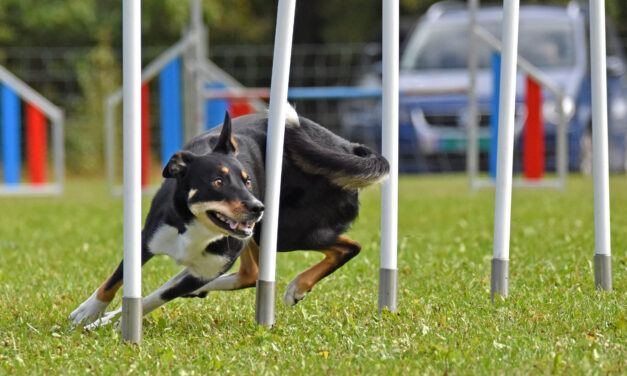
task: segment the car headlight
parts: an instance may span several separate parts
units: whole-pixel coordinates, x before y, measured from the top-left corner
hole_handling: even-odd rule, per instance
[[[619,97],[620,98],[614,98],[611,103],[610,108],[610,116],[615,120],[621,120],[625,121],[627,118],[627,99]]]
[[[550,123],[556,125],[560,124],[560,114],[559,103],[555,100],[548,100],[543,103],[542,113],[545,120]],[[561,108],[564,117],[563,121],[567,123],[571,120],[575,112],[575,104],[571,97],[565,97],[562,101]]]

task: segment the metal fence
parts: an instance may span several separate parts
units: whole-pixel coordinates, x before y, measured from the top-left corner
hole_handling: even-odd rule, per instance
[[[0,63],[56,104],[65,109],[69,117],[74,113],[79,102],[83,96],[76,71],[76,67],[92,48],[88,47],[11,47],[0,49]],[[380,45],[376,43],[356,44],[302,44],[293,46],[290,80],[290,86],[344,86],[354,84],[365,71],[372,70],[374,65],[380,58]],[[211,60],[247,87],[266,87],[270,84],[273,50],[271,45],[216,45],[210,47],[208,51]],[[306,101],[296,103],[297,110],[331,128],[338,129],[338,100],[326,101]],[[143,58],[146,63],[165,50],[168,46],[146,46],[143,51]],[[121,63],[121,52],[116,50],[119,63]],[[623,36],[623,46],[627,46],[627,36]]]
[[[380,52],[380,44],[339,44],[311,45],[293,45],[290,75],[290,86],[308,87],[323,86],[347,86],[354,85],[360,76],[366,71],[372,69],[372,65],[379,60]],[[209,49],[209,56],[215,63],[248,87],[269,87],[271,78],[273,49],[271,45],[262,46],[215,46]],[[339,129],[339,115],[341,100],[299,100],[294,103],[298,112],[315,120],[334,130]]]
[[[0,49],[0,62],[16,75],[66,110],[69,118],[75,113],[82,97],[81,87],[76,67],[92,49],[88,47],[11,47]],[[328,44],[322,45],[307,44],[293,46],[290,86],[334,86],[354,84],[358,77],[378,60],[380,55],[380,44]],[[266,87],[270,84],[273,50],[272,45],[217,45],[209,47],[209,57],[219,66],[246,86],[255,87]],[[297,110],[332,128],[337,128],[338,100],[327,101],[306,101],[296,103]],[[168,46],[148,46],[143,49],[143,60],[148,63]],[[115,51],[119,62],[121,63],[121,51]]]
[[[83,95],[77,72],[77,67],[94,47],[12,47],[0,49],[0,62],[13,73],[66,111],[66,116],[70,122],[78,111]],[[380,45],[375,43],[363,43],[361,44],[302,44],[293,46],[290,80],[290,86],[347,86],[354,85],[364,73],[376,69],[375,65],[380,59]],[[209,58],[244,85],[250,87],[269,87],[271,77],[273,49],[271,45],[213,45],[208,48]],[[331,99],[314,101],[308,100],[294,102],[298,112],[315,120],[333,130],[340,130],[340,121],[344,106],[363,106],[363,99],[353,101]],[[146,64],[165,50],[168,46],[146,46],[143,50],[143,60]],[[116,59],[121,64],[121,51],[116,51]],[[627,46],[627,36],[623,36],[623,46]],[[376,102],[369,100],[375,106]]]

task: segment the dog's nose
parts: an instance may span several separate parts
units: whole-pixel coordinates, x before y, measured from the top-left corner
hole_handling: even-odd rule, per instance
[[[246,205],[247,209],[252,213],[258,215],[262,213],[263,212],[265,208],[263,204],[259,201],[250,201],[246,203]]]

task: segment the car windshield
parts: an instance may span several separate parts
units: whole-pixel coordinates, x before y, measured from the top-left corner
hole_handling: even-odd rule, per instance
[[[468,24],[457,20],[444,21],[424,25],[417,30],[409,41],[401,61],[401,68],[407,70],[431,70],[466,69],[468,60]],[[548,20],[521,20],[519,26],[519,54],[539,68],[559,68],[572,67],[575,63],[575,57],[573,31],[573,26],[568,20],[554,19]],[[482,42],[478,50],[480,68],[487,68],[490,64],[490,49]],[[495,36],[499,36],[501,31],[501,22],[489,22],[481,24]]]

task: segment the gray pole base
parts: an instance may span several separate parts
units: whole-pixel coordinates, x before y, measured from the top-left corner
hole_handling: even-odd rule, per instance
[[[398,269],[390,269],[380,268],[379,279],[379,291],[378,310],[380,314],[383,308],[387,308],[390,312],[397,313],[397,301],[398,279]]]
[[[594,259],[594,264],[595,286],[597,290],[612,291],[612,283],[611,260],[611,255],[595,254]]]
[[[503,259],[493,258],[491,266],[491,299],[493,303],[496,294],[497,294],[505,298],[508,297],[508,290],[509,268],[509,259]]]
[[[266,326],[270,326],[274,325],[275,294],[275,281],[267,281],[257,280],[256,285],[256,307],[255,320],[258,325]]]
[[[123,297],[122,302],[122,306],[121,329],[123,342],[140,344],[142,340],[142,321],[143,315],[142,298]]]

